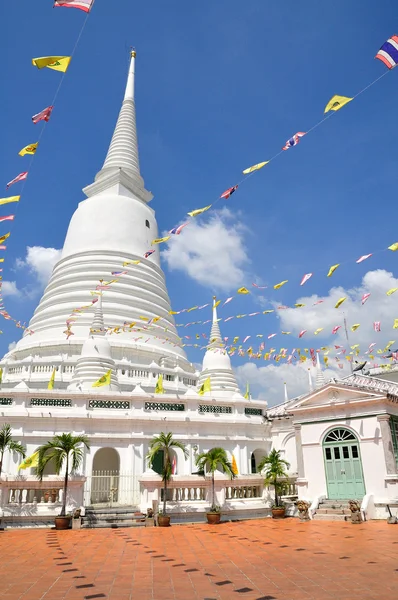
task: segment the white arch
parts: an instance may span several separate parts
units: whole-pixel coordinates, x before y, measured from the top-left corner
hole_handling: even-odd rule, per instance
[[[344,424],[338,424],[334,423],[334,424],[327,427],[320,436],[319,441],[320,445],[323,445],[324,440],[328,434],[332,431],[336,429],[346,429],[352,433],[356,438],[359,443],[361,440],[360,434],[351,426]]]

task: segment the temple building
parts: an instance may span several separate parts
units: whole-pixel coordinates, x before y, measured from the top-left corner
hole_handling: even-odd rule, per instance
[[[161,462],[149,470],[145,456],[153,436],[164,430],[187,445],[188,458],[178,449],[173,456],[173,474],[169,489],[170,510],[177,520],[201,520],[209,504],[209,480],[197,473],[195,459],[200,453],[221,445],[236,464],[238,476],[232,481],[220,472],[216,478],[217,501],[230,518],[269,515],[272,496],[257,469],[260,460],[275,447],[290,464],[284,497],[289,514],[295,514],[294,500],[301,497],[311,502],[311,516],[322,518],[331,514],[322,504],[355,498],[361,502],[364,518],[385,518],[387,505],[398,508],[398,384],[394,383],[394,373],[353,374],[341,380],[326,381],[318,358],[314,381],[309,374],[309,393],[289,401],[286,389],[284,402],[268,410],[266,401],[241,394],[220,330],[215,302],[212,308],[212,326],[200,373],[187,359],[175,326],[158,252],[146,255],[159,232],[154,211],[149,205],[153,195],[145,188],[139,165],[134,94],[136,53],[132,52],[124,99],[104,164],[92,183],[83,190],[87,198],[80,202],[70,221],[61,256],[22,339],[0,362],[3,371],[0,402],[1,422],[11,424],[14,438],[26,446],[28,455],[57,434],[68,432],[87,435],[90,441],[90,450],[85,452],[82,470],[71,477],[68,507],[95,507],[99,523],[117,522],[134,507],[145,510],[161,496]],[[0,477],[0,515],[13,522],[45,522],[58,511],[63,480],[49,468],[40,484],[32,469],[18,472],[19,458],[7,452]],[[92,385],[107,372],[111,373],[108,385],[97,387]],[[164,393],[155,393],[161,375]],[[48,390],[48,382],[55,371],[54,388]],[[105,285],[115,272],[120,273],[112,284]],[[210,381],[210,390],[203,392],[205,381]],[[344,511],[332,516],[345,519]],[[112,508],[119,511],[109,516]]]

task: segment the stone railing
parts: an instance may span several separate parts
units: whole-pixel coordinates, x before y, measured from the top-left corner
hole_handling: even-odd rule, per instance
[[[51,513],[58,511],[63,499],[63,492],[64,482],[63,477],[52,476],[45,476],[41,482],[33,477],[16,477],[0,478],[0,508],[3,509],[5,515],[15,515],[39,513]],[[81,505],[83,500],[83,488],[86,477],[76,476],[72,476],[69,481],[68,486],[68,500],[67,504],[72,508]]]
[[[184,511],[197,510],[205,511],[210,505],[212,501],[212,482],[210,476],[203,477],[196,475],[178,475],[172,477],[168,484],[167,499],[171,508],[180,509]],[[214,488],[215,494],[215,503],[228,510],[236,503],[240,504],[248,502],[248,505],[254,501],[263,502],[264,488],[262,475],[241,475],[232,480],[216,471]],[[163,482],[160,476],[153,472],[147,472],[140,478],[141,494],[141,501],[140,508],[144,511],[155,501],[159,502],[163,501]]]
[[[225,491],[225,499],[228,500],[240,499],[261,498],[262,496],[262,487],[261,483],[256,485],[240,485],[226,486]]]

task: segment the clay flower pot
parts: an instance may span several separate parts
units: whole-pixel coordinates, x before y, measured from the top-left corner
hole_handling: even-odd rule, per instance
[[[160,515],[159,513],[158,518],[158,526],[161,527],[169,527],[170,525],[170,516],[168,515]]]
[[[208,524],[215,525],[213,524],[218,524],[220,523],[221,515],[220,513],[208,512],[206,514],[207,516],[207,520]]]
[[[283,507],[278,507],[276,508],[272,508],[272,518],[277,519],[283,519],[285,516],[285,508]]]
[[[71,517],[69,516],[57,516],[59,517],[55,517],[55,529],[58,530],[66,530],[70,528]]]

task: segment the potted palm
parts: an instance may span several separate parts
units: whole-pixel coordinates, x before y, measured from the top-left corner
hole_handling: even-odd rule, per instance
[[[264,473],[266,485],[272,485],[274,488],[274,503],[272,507],[272,518],[284,518],[285,514],[285,508],[281,501],[280,497],[283,493],[284,485],[280,480],[282,478],[286,478],[288,475],[286,470],[291,466],[286,460],[282,459],[280,451],[273,449],[267,457],[265,455],[258,466],[258,472]]]
[[[55,518],[55,528],[59,530],[68,529],[70,525],[71,516],[66,514],[66,505],[68,485],[68,481],[70,474],[78,469],[82,462],[83,458],[83,447],[90,449],[89,441],[87,437],[83,435],[74,436],[70,433],[62,433],[64,434],[54,436],[54,438],[38,448],[38,463],[36,469],[36,476],[42,481],[45,468],[50,462],[54,463],[56,474],[59,475],[65,463],[65,468],[62,509],[59,516]]]
[[[6,451],[11,452],[15,452],[23,458],[27,457],[26,456],[26,450],[24,446],[20,443],[16,442],[12,439],[12,435],[11,426],[8,424],[3,424],[0,430],[0,477],[1,477],[3,461],[4,455]]]
[[[220,447],[215,447],[208,451],[197,456],[196,463],[198,470],[204,473],[211,473],[211,505],[210,509],[207,513],[207,520],[209,524],[219,524],[221,517],[221,508],[215,504],[215,485],[214,474],[219,466],[232,480],[235,476],[232,465],[228,458],[225,450]]]
[[[164,484],[163,489],[163,508],[159,510],[158,517],[158,525],[161,527],[168,527],[170,524],[170,515],[166,515],[167,495],[167,489],[172,473],[171,449],[178,448],[182,450],[185,458],[188,458],[188,451],[184,443],[181,442],[174,439],[172,433],[167,433],[161,432],[159,435],[154,437],[150,443],[147,456],[148,465],[151,469],[158,454],[163,455],[163,464],[161,472],[162,480]]]

